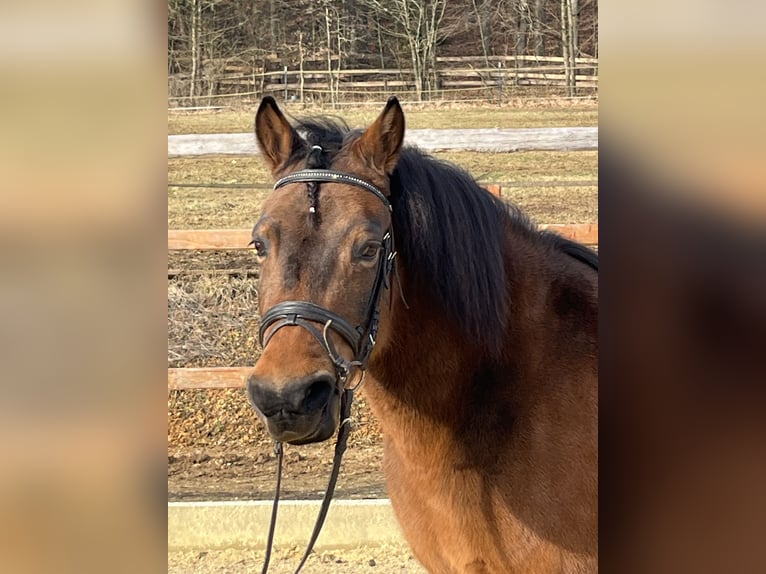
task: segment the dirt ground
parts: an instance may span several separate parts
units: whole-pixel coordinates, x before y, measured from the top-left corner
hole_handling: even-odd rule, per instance
[[[169,402],[168,484],[168,500],[269,500],[273,498],[276,479],[276,460],[272,444],[241,390],[218,391],[175,391]],[[355,422],[336,488],[335,498],[350,499],[387,497],[381,468],[382,452],[379,427],[370,414],[361,393],[353,405],[352,416]],[[353,573],[388,574],[422,574],[426,572],[414,558],[406,545],[353,548],[313,552],[303,570],[307,574]],[[322,499],[332,464],[334,442],[330,440],[323,443],[298,447],[285,446],[281,498],[286,499]],[[260,572],[263,562],[263,551],[233,548],[224,550],[198,551],[177,551],[168,553],[168,574],[240,574]],[[304,547],[283,548],[277,539],[269,571],[274,574],[293,574]]]
[[[176,399],[182,401],[197,400],[209,407],[196,418],[180,420],[178,404],[172,406],[170,427],[175,430],[174,443],[168,447],[168,499],[172,501],[211,500],[270,500],[275,493],[276,461],[271,440],[255,416],[242,390],[225,391],[182,391],[188,395]],[[381,467],[382,451],[380,429],[372,418],[363,397],[358,397],[352,410],[354,425],[336,488],[336,498],[385,498],[386,494]],[[321,499],[331,470],[334,446],[334,439],[323,443],[296,447],[285,444],[281,498],[286,499]],[[197,397],[187,396],[197,392]]]
[[[310,556],[303,570],[306,574],[333,573],[406,574],[422,574],[427,572],[412,556],[408,549],[402,546],[382,546],[377,548],[356,548],[315,553]],[[261,570],[264,555],[262,551],[229,549],[220,551],[198,552],[173,552],[168,555],[168,574],[194,573],[199,574],[225,573],[230,574],[250,574]],[[272,554],[269,572],[273,574],[293,574],[304,549],[293,548],[288,550]]]

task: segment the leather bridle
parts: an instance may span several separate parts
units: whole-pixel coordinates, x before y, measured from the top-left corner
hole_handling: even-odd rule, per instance
[[[298,326],[309,332],[325,351],[335,367],[336,376],[342,387],[340,423],[330,479],[309,544],[296,570],[296,574],[301,570],[311,552],[324,522],[335,487],[350,428],[350,411],[354,391],[361,385],[371,353],[375,345],[379,324],[381,291],[390,288],[390,278],[396,256],[392,224],[382,238],[376,274],[362,323],[355,327],[341,316],[312,302],[306,301],[283,301],[273,306],[263,314],[259,331],[259,342],[263,349],[280,329],[290,326]],[[328,182],[349,184],[363,189],[378,197],[392,214],[392,207],[388,199],[380,189],[364,179],[338,171],[319,169],[306,169],[295,172],[280,179],[274,184],[274,191],[293,182],[317,183]],[[277,458],[277,484],[262,573],[267,574],[272,546],[280,491],[283,447],[278,441],[274,447]],[[329,335],[330,330],[335,331],[353,350],[353,358],[350,362],[338,353]],[[350,376],[354,371],[360,374],[354,386],[349,388],[347,384]]]

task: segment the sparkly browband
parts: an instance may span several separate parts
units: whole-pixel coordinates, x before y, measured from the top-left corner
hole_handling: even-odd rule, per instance
[[[387,207],[392,212],[392,207],[388,199],[380,189],[374,185],[358,177],[344,173],[330,170],[310,169],[305,169],[288,175],[278,180],[274,186],[274,190],[291,183],[300,182],[327,182],[346,183],[360,187],[376,195]]]

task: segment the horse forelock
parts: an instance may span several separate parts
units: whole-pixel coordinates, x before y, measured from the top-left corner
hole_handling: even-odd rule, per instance
[[[340,118],[328,116],[317,116],[308,118],[298,118],[293,124],[294,129],[308,145],[309,150],[314,146],[320,146],[322,150],[321,157],[324,164],[313,167],[329,168],[333,158],[344,145],[349,137],[356,137],[360,130],[351,130],[346,122]],[[295,149],[287,164],[297,164],[306,157],[308,150],[304,148]]]

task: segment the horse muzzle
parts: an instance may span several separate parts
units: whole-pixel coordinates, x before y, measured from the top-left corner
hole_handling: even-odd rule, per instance
[[[299,379],[292,380],[280,386],[276,386],[274,382],[265,377],[259,376],[257,371],[248,377],[247,388],[249,400],[271,435],[277,441],[297,445],[323,441],[331,437],[335,432],[338,422],[340,403],[340,387],[335,377],[326,371],[320,371]]]

